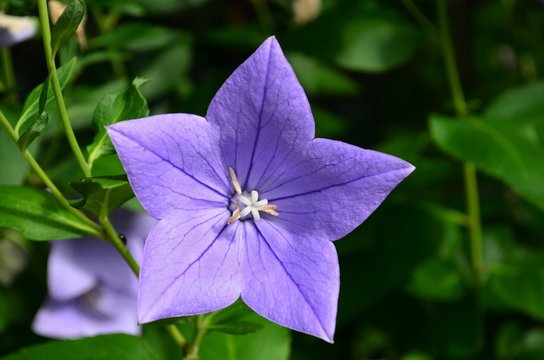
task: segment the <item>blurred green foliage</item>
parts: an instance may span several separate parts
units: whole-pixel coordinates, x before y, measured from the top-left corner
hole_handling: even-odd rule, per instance
[[[306,91],[314,112],[317,136],[333,138],[396,155],[413,163],[417,169],[367,222],[338,244],[341,268],[341,289],[334,346],[305,335],[293,333],[258,318],[264,328],[240,322],[238,327],[210,332],[202,344],[201,359],[401,359],[405,360],[454,359],[544,359],[544,82],[538,78],[544,70],[544,6],[539,1],[448,1],[456,57],[471,116],[462,120],[455,116],[436,29],[436,5],[434,0],[377,0],[307,1],[306,14],[290,0],[221,1],[217,0],[87,0],[86,47],[79,47],[74,37],[58,51],[58,65],[70,117],[81,144],[95,150],[102,134],[91,126],[111,119],[98,118],[112,101],[140,101],[139,109],[127,108],[126,114],[142,112],[146,100],[151,114],[174,112],[205,114],[207,105],[225,78],[269,35],[276,34]],[[101,349],[94,359],[175,359],[179,354],[159,327],[147,327],[143,338],[108,336],[71,342],[38,344],[45,340],[30,333],[31,320],[45,293],[46,245],[22,240],[13,242],[31,258],[25,271],[11,284],[0,283],[0,356],[30,346],[30,350],[4,359],[88,359],[93,349]],[[46,80],[41,39],[37,38],[3,52],[12,57],[16,82],[14,90],[3,85],[0,105],[12,124],[27,125],[37,117],[40,89],[31,90]],[[82,176],[68,151],[51,94],[46,94],[49,124],[29,149],[66,194],[81,197],[69,184]],[[465,204],[465,192],[461,161],[473,162],[479,171],[480,202],[483,228],[483,279],[479,280],[472,270]],[[6,185],[25,185],[28,198],[39,196],[30,188],[44,185],[30,170],[4,131],[0,131],[0,190],[8,194]],[[35,223],[33,232],[21,231],[27,238],[40,240],[78,235],[78,221],[67,215],[50,221],[62,224]],[[37,15],[35,0],[0,0],[0,9],[14,15]],[[93,175],[121,175],[118,160],[113,155],[96,159]],[[28,218],[55,208],[54,201],[41,193],[41,207],[28,207]],[[9,197],[2,197],[0,209],[9,215]],[[143,86],[131,81],[138,77],[151,80]],[[131,116],[118,113],[120,120]]]

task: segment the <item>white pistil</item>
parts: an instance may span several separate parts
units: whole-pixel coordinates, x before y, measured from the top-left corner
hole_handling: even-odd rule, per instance
[[[276,211],[277,207],[276,205],[269,205],[267,199],[263,199],[259,200],[259,194],[256,190],[252,190],[247,196],[242,190],[233,168],[229,167],[229,171],[236,194],[234,199],[235,205],[235,209],[228,221],[228,224],[232,224],[238,220],[251,214],[254,220],[257,221],[261,219],[260,213],[261,211],[277,217],[280,214]],[[240,205],[246,206],[242,210]]]

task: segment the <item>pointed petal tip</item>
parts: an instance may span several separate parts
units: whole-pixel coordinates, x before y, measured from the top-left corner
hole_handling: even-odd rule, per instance
[[[313,329],[304,329],[296,328],[296,326],[291,325],[273,318],[273,317],[259,311],[245,300],[243,294],[242,294],[241,298],[244,303],[256,313],[260,316],[271,322],[288,329],[302,333],[319,338],[330,344],[334,344],[335,323],[333,324],[332,329],[328,331],[320,324],[317,328]]]
[[[415,172],[416,167],[410,163],[406,162],[407,166],[405,169],[406,173],[406,176],[410,175],[414,170]]]

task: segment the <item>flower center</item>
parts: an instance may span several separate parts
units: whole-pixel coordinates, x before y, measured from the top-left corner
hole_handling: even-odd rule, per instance
[[[231,200],[232,209],[232,214],[228,221],[228,224],[232,224],[238,220],[242,220],[249,217],[251,215],[253,220],[257,221],[261,219],[260,211],[277,217],[280,214],[276,211],[277,207],[276,205],[268,204],[268,199],[259,199],[259,193],[255,189],[248,193],[247,191],[242,191],[241,187],[233,168],[229,167],[229,173],[236,193]]]

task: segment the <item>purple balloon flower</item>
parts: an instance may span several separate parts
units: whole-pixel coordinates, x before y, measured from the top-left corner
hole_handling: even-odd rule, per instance
[[[38,312],[32,325],[34,333],[53,338],[77,338],[108,333],[119,333],[140,334],[140,329],[137,320],[137,279],[114,247],[103,240],[93,238],[72,239],[52,242],[48,265],[48,298]],[[155,220],[145,214],[137,214],[120,209],[112,218],[119,231],[125,235],[128,248],[137,261],[141,260],[144,241]]]
[[[347,235],[370,215],[396,185],[414,169],[412,165],[395,157],[332,140],[314,138],[314,123],[309,104],[302,88],[276,40],[273,36],[263,43],[254,54],[231,75],[210,104],[206,118],[187,114],[170,114],[123,122],[110,126],[108,132],[119,155],[136,195],[146,210],[159,221],[151,231],[145,246],[140,285],[138,309],[139,321],[143,323],[163,318],[198,314],[224,308],[240,298],[259,314],[279,324],[333,342],[339,287],[339,269],[336,251],[332,241]]]
[[[27,17],[10,16],[0,12],[0,49],[8,48],[20,42],[27,40],[36,34],[37,28],[37,20]]]

